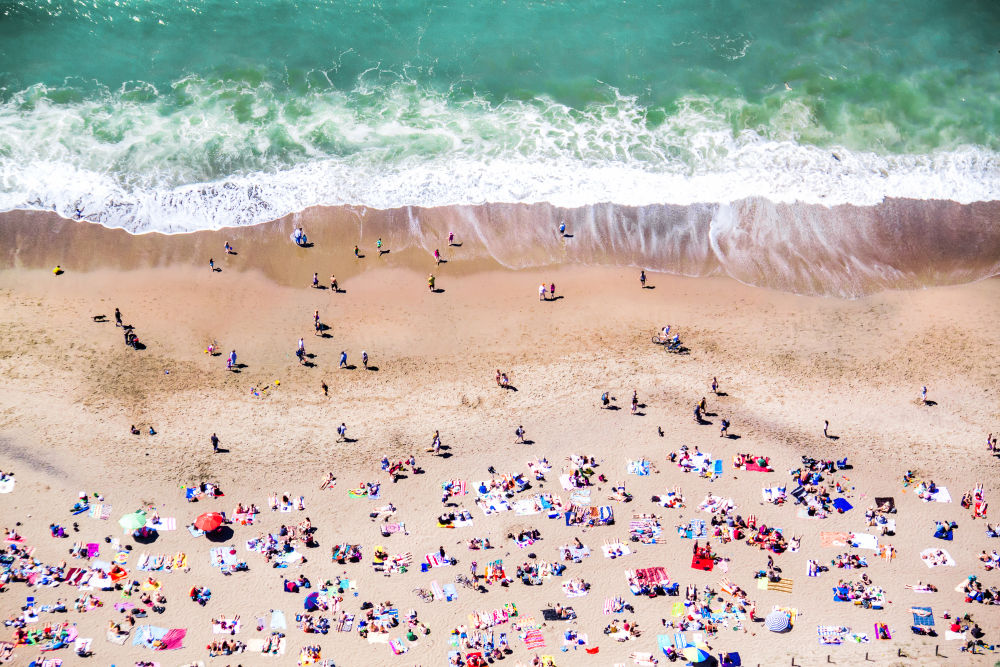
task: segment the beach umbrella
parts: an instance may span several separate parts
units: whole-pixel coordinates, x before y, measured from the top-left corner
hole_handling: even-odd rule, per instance
[[[313,592],[305,598],[304,603],[304,607],[306,611],[314,611],[319,607],[318,602],[319,592]]]
[[[125,530],[130,532],[138,529],[142,527],[146,524],[147,518],[146,512],[141,510],[134,513],[123,516],[119,521],[120,526]]]
[[[689,646],[684,649],[683,652],[685,659],[693,663],[698,663],[706,661],[710,659],[710,654],[703,649],[697,646]]]
[[[781,632],[789,628],[790,624],[789,618],[786,613],[779,611],[773,611],[766,616],[764,622],[767,629],[773,632]]]
[[[196,528],[205,532],[212,532],[221,526],[224,522],[224,518],[220,513],[214,512],[208,512],[197,517],[194,523]]]

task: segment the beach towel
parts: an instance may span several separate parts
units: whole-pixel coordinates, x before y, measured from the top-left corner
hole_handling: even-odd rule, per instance
[[[836,498],[833,502],[834,507],[838,512],[843,513],[853,509],[853,505],[850,504],[846,499],[842,498]]]
[[[950,494],[946,487],[938,487],[935,493],[928,495],[930,496],[924,500],[928,501],[947,503],[953,502],[952,501]]]
[[[792,593],[793,583],[793,579],[783,578],[776,582],[765,578],[764,579],[767,583],[766,590],[788,593]]]
[[[160,650],[174,650],[183,648],[183,640],[186,635],[186,629],[170,629],[162,639],[161,642]]]
[[[657,645],[660,650],[666,656],[668,653],[668,649],[674,649],[674,641],[672,636],[668,635],[661,635],[663,634],[657,636]]]
[[[189,524],[187,527],[188,532],[190,533],[192,537],[198,538],[199,537],[204,536],[205,532],[195,527],[194,524]]]
[[[851,539],[851,533],[835,532],[821,532],[820,537],[821,545],[824,547],[846,547]]]
[[[591,502],[591,488],[586,488],[584,489],[577,489],[572,492],[570,496],[570,502],[577,505],[585,506],[589,506]]]
[[[955,633],[949,630],[945,630],[945,639],[950,641],[951,640],[959,640],[963,642],[967,641],[965,633]]]
[[[153,522],[151,519],[147,520],[146,527],[160,531],[169,531],[176,530],[177,525],[177,521],[175,517],[167,517],[165,518],[161,517],[158,522]]]
[[[401,639],[394,639],[389,642],[391,651],[395,655],[400,655],[407,652],[408,649],[405,645]]]
[[[629,547],[621,542],[611,543],[602,546],[602,552],[606,558],[614,558],[626,556],[632,553]]]
[[[148,625],[145,625],[136,627],[133,637],[132,645],[137,646],[143,646],[147,648],[152,648],[155,641],[162,640],[167,634],[169,629]]]
[[[820,645],[840,645],[850,633],[850,628],[841,626],[817,626],[817,631]]]
[[[712,571],[715,562],[713,558],[702,557],[695,555],[692,559],[691,568],[706,571]]]
[[[723,472],[723,463],[721,459],[717,459],[713,462],[713,466],[711,472],[713,477],[720,477]]]
[[[940,566],[955,566],[956,564],[954,560],[946,550],[930,548],[921,552],[921,558],[924,563],[929,568]],[[941,555],[937,555],[939,551]]]
[[[284,613],[282,610],[271,610],[270,630],[283,630],[287,629],[286,621]]]
[[[935,623],[932,608],[930,607],[919,607],[913,606],[910,610],[912,614],[914,626],[919,626],[932,627]]]
[[[878,538],[879,537],[864,533],[853,533],[849,542],[850,545],[855,548],[864,549],[877,550],[878,546]]]
[[[525,645],[528,650],[534,650],[546,647],[544,637],[540,630],[532,629],[525,633],[524,641]]]
[[[456,587],[454,583],[447,583],[442,588],[444,595],[444,599],[448,602],[452,602],[457,600],[457,591]]]
[[[772,470],[765,466],[762,466],[755,462],[749,462],[744,465],[744,469],[747,471],[756,472],[772,472]]]
[[[643,459],[644,460],[631,460],[628,462],[627,469],[628,474],[632,474],[640,476],[645,476],[650,474],[650,462]]]
[[[89,515],[90,517],[102,520],[109,520],[112,513],[112,505],[108,504],[95,504],[90,507]]]
[[[438,552],[427,553],[425,557],[427,563],[431,568],[444,567],[452,564],[449,560],[441,558]]]

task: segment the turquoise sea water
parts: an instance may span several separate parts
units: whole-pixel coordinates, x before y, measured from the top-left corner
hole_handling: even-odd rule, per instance
[[[785,202],[873,204],[888,196],[968,202],[1000,199],[1000,13],[996,2],[873,1],[813,2],[547,0],[373,1],[23,0],[0,5],[0,208],[51,209],[135,231],[178,231],[260,222],[316,204],[354,204],[385,208],[493,202],[550,202],[559,206],[722,203],[749,196]]]

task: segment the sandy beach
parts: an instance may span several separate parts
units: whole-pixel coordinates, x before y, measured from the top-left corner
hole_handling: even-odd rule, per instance
[[[998,547],[985,524],[959,501],[981,483],[985,502],[997,497],[996,460],[985,447],[987,434],[1000,432],[998,366],[1000,281],[875,294],[856,299],[798,296],[715,277],[687,278],[649,272],[641,289],[638,270],[568,263],[514,271],[472,252],[475,242],[449,248],[441,230],[441,266],[421,247],[377,254],[378,227],[356,236],[353,220],[309,221],[310,248],[289,242],[293,219],[247,228],[171,236],[139,235],[33,214],[0,215],[0,472],[13,473],[17,484],[0,498],[1,525],[16,530],[39,563],[82,569],[117,557],[108,537],[129,546],[122,583],[156,581],[167,602],[135,625],[186,630],[182,649],[163,651],[106,642],[108,621],[123,622],[123,592],[7,581],[0,594],[2,617],[21,617],[29,595],[37,608],[65,599],[69,613],[43,612],[26,630],[66,621],[90,639],[97,664],[294,664],[304,646],[321,646],[321,659],[337,665],[447,665],[452,630],[464,625],[473,634],[469,614],[516,606],[518,613],[491,629],[507,636],[511,651],[500,664],[529,664],[537,653],[564,665],[634,664],[634,655],[649,653],[666,663],[657,635],[700,635],[712,656],[739,651],[744,664],[861,664],[867,657],[881,664],[992,663],[993,657],[960,652],[966,641],[945,639],[952,617],[969,614],[995,643],[1000,615],[988,605],[967,603],[959,585],[972,575],[989,588],[999,582],[977,557]],[[769,553],[740,539],[712,538],[713,571],[692,569],[692,546],[675,527],[712,516],[698,508],[709,494],[734,501],[735,513],[799,539],[797,552]],[[341,576],[350,580],[339,608],[312,617],[365,616],[362,603],[392,602],[401,623],[387,634],[306,633],[296,627],[306,596]],[[483,512],[475,502],[480,481],[521,474],[531,487],[511,495],[511,504],[543,493],[614,511],[613,525],[567,525],[562,513]],[[814,484],[854,507],[817,520],[791,497],[803,456],[848,463]],[[241,617],[240,642],[269,638],[274,609],[285,612],[287,642],[282,657],[248,652],[210,658],[206,645],[231,635],[213,633],[212,619]],[[748,607],[720,588],[724,579],[744,590],[757,614],[723,614],[716,632],[675,627],[702,604],[678,610],[687,586],[712,587],[711,611]],[[305,562],[276,569],[246,543],[309,517],[315,546],[295,545]],[[457,585],[457,600],[424,602],[412,591],[448,583],[501,558],[510,585],[477,581],[480,591]],[[217,535],[193,537],[185,527],[200,515],[254,503],[262,510],[252,525],[226,524]],[[632,595],[625,571],[661,567],[680,588],[679,596]],[[866,576],[883,591],[880,610],[834,600],[833,587]],[[144,508],[177,523],[140,542],[119,527],[120,517]],[[575,454],[596,458],[589,501],[559,483]],[[704,477],[667,459],[685,447],[721,461],[721,475]],[[879,559],[877,550],[825,545],[823,533],[871,534],[896,557]],[[864,516],[877,497],[893,497],[895,532],[886,536]],[[565,571],[530,587],[514,576],[519,564],[564,563]],[[171,572],[138,570],[140,555],[186,553],[187,567]],[[663,531],[655,544],[630,541],[630,520],[655,514]],[[376,572],[375,547],[414,557],[406,572]],[[222,575],[209,550],[230,545],[250,570]],[[914,606],[932,607],[937,637],[912,634]],[[771,633],[762,620],[776,607],[796,610],[791,630]],[[93,505],[112,505],[108,519],[69,513],[82,491]],[[650,337],[668,323],[687,351],[672,355]],[[394,481],[379,465],[412,456],[419,470]],[[927,502],[916,496],[921,481],[949,489],[952,502]],[[225,496],[187,502],[183,486],[216,484]],[[377,509],[391,503],[404,530],[385,537]],[[772,473],[733,468],[738,453],[768,458]],[[332,546],[361,544],[360,563],[332,562]],[[759,588],[770,555],[789,588]],[[591,550],[580,562],[562,561],[559,548],[578,539]],[[270,511],[271,494],[302,498],[305,510]],[[145,349],[127,347],[113,315],[117,307]],[[818,626],[849,628],[841,645],[820,644]],[[956,564],[929,568],[920,552],[945,548]],[[439,527],[439,514],[469,510],[473,525]],[[863,569],[837,569],[830,561],[847,552],[867,558]],[[430,632],[407,641],[406,615],[412,608]],[[443,550],[456,564],[420,571],[426,555]],[[627,620],[639,634],[621,642],[603,631]],[[37,646],[18,645],[11,664],[27,664],[40,655]],[[685,506],[668,508],[650,500],[680,488]],[[782,486],[789,494],[783,505],[764,502],[761,489]],[[590,585],[586,596],[567,598],[562,584],[581,579]],[[442,483],[467,483],[468,493],[442,502]],[[951,542],[934,538],[935,521],[957,523]],[[574,620],[545,620],[555,603],[575,609]],[[103,606],[75,613],[72,602],[90,592]],[[349,491],[378,482],[379,499],[351,498]],[[601,546],[619,540],[631,555],[605,559]],[[75,542],[99,545],[93,558],[71,558]],[[542,538],[522,547],[506,536],[533,529]],[[307,576],[312,588],[285,593],[284,581]],[[635,610],[605,613],[606,600],[618,597]],[[188,598],[195,586],[212,589],[204,607]],[[543,458],[552,466],[538,481],[527,465]],[[545,648],[528,648],[521,637],[539,630]],[[539,301],[538,285],[552,283],[557,299]],[[648,475],[629,474],[630,460],[654,466]],[[492,550],[469,550],[472,538],[489,538]],[[700,424],[691,411],[704,396],[708,405]],[[632,502],[608,499],[621,482]],[[238,373],[225,369],[229,351],[237,351]],[[511,389],[495,384],[497,369],[509,375]],[[886,623],[892,639],[877,639],[876,623]],[[807,577],[810,559],[830,570]],[[71,647],[51,654],[75,665]],[[51,537],[51,524],[66,528],[67,538]],[[330,471],[337,480],[331,489],[319,489]],[[938,592],[915,592],[918,583],[935,585]],[[441,452],[426,452],[439,431]],[[302,337],[306,364],[294,354]],[[719,437],[723,418],[732,437]],[[527,443],[514,443],[521,424]],[[316,336],[314,311],[325,326]],[[334,273],[341,291],[327,289]],[[602,409],[604,391],[615,409]]]

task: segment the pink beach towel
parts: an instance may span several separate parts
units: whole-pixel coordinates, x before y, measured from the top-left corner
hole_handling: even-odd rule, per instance
[[[186,629],[170,629],[162,640],[162,650],[166,650],[179,649],[183,648],[183,640],[186,635]]]

